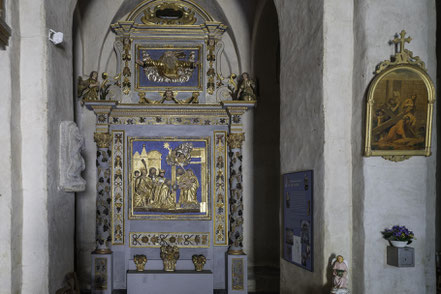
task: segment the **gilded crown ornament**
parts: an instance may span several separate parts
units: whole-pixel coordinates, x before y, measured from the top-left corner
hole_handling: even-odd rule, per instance
[[[94,133],[94,140],[97,144],[98,148],[107,148],[109,147],[112,140],[112,138],[111,134],[107,133]]]
[[[146,263],[147,263],[147,257],[144,255],[135,255],[133,260],[137,268],[137,271],[144,271]]]
[[[160,249],[160,256],[163,261],[164,271],[172,272],[175,271],[176,265],[176,263],[179,258],[179,248],[176,246],[167,245],[163,245]]]
[[[206,262],[206,257],[203,255],[193,255],[192,258],[193,263],[195,267],[195,271],[199,272],[203,270],[203,268]]]

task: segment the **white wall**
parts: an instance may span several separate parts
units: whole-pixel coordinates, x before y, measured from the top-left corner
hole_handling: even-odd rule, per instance
[[[280,293],[320,293],[322,288],[327,256],[324,256],[324,236],[326,229],[323,219],[324,211],[324,181],[325,163],[324,159],[325,121],[323,106],[323,82],[322,78],[323,66],[323,1],[286,1],[280,0],[275,2],[279,17],[279,22],[281,57],[280,79],[281,89],[280,118],[281,122],[280,131],[280,155],[281,173],[314,169],[314,198],[313,202],[314,212],[314,273],[304,270],[282,259],[280,260],[281,278]]]
[[[354,202],[361,202],[359,209],[360,220],[356,231],[362,231],[361,243],[365,250],[358,252],[361,263],[358,272],[365,272],[363,277],[354,276],[354,289],[364,293],[385,293],[389,292],[410,293],[422,292],[427,293],[435,293],[435,266],[434,262],[435,248],[435,205],[436,127],[434,123],[432,142],[432,156],[428,158],[417,157],[398,163],[387,161],[381,158],[360,158],[360,149],[353,151],[354,156],[362,162],[361,170],[354,178],[354,184],[360,180],[365,183],[358,189],[359,195],[354,195]],[[356,39],[356,59],[354,66],[354,96],[353,119],[354,123],[353,140],[360,146],[359,130],[363,128],[361,112],[356,106],[364,109],[365,100],[365,90],[373,76],[372,72],[378,63],[393,54],[393,46],[388,45],[388,41],[404,28],[414,40],[405,46],[425,61],[432,80],[436,80],[435,30],[436,24],[435,1],[393,1],[393,0],[356,1],[354,23],[354,35]],[[404,270],[386,265],[386,243],[379,232],[384,228],[396,224],[406,225],[415,232],[417,240],[412,245],[415,249],[415,267]]]
[[[328,1],[309,3],[302,1],[292,1],[281,0],[275,2],[278,9],[282,43],[281,80],[281,162],[282,172],[312,168],[315,172],[314,208],[315,232],[314,261],[315,273],[309,273],[281,260],[281,293],[328,293],[332,283],[328,264],[333,254],[342,254],[348,259],[350,267],[350,283],[354,293],[417,293],[434,293],[435,273],[434,259],[435,239],[435,186],[436,126],[433,130],[433,154],[430,158],[416,157],[400,163],[395,163],[379,158],[363,158],[364,119],[367,89],[376,65],[394,53],[388,42],[397,33],[404,29],[415,39],[407,47],[426,62],[430,76],[435,80],[436,61],[435,50],[435,28],[436,22],[434,1]],[[380,232],[386,227],[396,224],[404,224],[414,230],[418,239],[414,244],[416,256],[416,266],[412,268],[396,268],[386,264],[386,241],[382,239]]]

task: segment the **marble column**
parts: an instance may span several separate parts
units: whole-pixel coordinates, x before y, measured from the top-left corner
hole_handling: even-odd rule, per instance
[[[244,254],[243,249],[243,196],[242,173],[242,144],[245,139],[245,133],[231,133],[228,137],[230,164],[230,212],[229,217],[230,221],[229,244],[228,254]]]
[[[109,246],[110,240],[111,242],[110,233],[111,222],[110,215],[111,191],[110,176],[111,172],[110,168],[111,154],[110,146],[112,137],[110,133],[95,133],[94,138],[97,145],[97,157],[96,161],[97,171],[97,188],[96,211],[96,248],[95,253],[100,253],[104,254],[111,253]]]

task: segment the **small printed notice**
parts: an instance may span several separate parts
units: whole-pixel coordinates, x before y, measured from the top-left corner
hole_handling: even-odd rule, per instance
[[[284,243],[283,245],[284,251],[283,255],[284,259],[310,271],[313,271],[313,210],[312,203],[313,172],[312,171],[296,172],[283,175],[283,219]]]

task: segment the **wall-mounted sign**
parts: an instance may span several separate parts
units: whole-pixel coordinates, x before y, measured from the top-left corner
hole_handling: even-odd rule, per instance
[[[306,171],[289,173],[283,175],[283,231],[284,235],[283,242],[283,258],[288,261],[310,271],[313,271],[313,191],[313,171]]]

